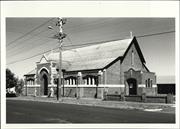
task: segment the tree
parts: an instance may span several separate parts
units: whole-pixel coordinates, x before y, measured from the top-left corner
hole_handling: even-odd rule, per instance
[[[18,79],[17,85],[16,88],[16,92],[20,95],[22,93],[24,84],[24,80],[22,79]]]
[[[6,69],[6,89],[15,87],[16,95],[20,95],[22,92],[22,88],[23,90],[24,83],[23,79],[17,79],[19,78],[15,77],[15,74],[11,72],[11,70],[10,69]]]
[[[10,69],[6,69],[6,89],[9,88],[16,87],[17,85],[18,80],[15,76],[14,73],[12,73]]]

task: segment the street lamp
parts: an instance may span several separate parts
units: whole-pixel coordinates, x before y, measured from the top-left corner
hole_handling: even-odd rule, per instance
[[[76,92],[76,96],[77,100],[79,97],[78,92],[79,94],[78,89],[78,84],[80,84],[80,78],[82,75],[81,71],[80,73],[79,71],[77,75],[77,79]]]

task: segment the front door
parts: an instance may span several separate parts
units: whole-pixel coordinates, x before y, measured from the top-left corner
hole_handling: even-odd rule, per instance
[[[132,79],[128,79],[127,81],[129,88],[129,95],[137,95],[137,83],[136,79],[130,78]]]
[[[48,95],[48,79],[46,74],[43,75],[43,79],[44,91],[44,95]]]

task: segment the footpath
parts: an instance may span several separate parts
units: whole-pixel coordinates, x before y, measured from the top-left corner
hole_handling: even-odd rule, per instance
[[[102,101],[101,99],[87,98],[82,98],[78,99],[74,98],[66,97],[61,98],[58,102],[57,99],[55,97],[51,98],[46,97],[42,97],[24,96],[21,96],[17,97],[11,97],[6,99],[9,100],[17,100],[34,101],[44,102],[55,103],[62,103],[71,104],[82,105],[93,106],[109,108],[127,109],[141,110],[146,111],[153,112],[170,113],[175,114],[175,104],[171,104],[157,103],[145,103],[135,102],[117,101]]]

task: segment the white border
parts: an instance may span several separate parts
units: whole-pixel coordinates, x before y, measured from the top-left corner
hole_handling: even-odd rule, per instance
[[[1,60],[2,58],[1,65],[1,91],[5,91],[5,70],[6,66],[5,64],[6,60],[5,55],[6,51],[5,42],[6,44],[5,33],[5,18],[8,17],[56,17],[60,15],[63,17],[175,17],[176,19],[176,89],[177,93],[176,102],[176,124],[104,124],[47,124],[6,124],[6,113],[5,92],[1,92],[1,127],[4,128],[38,128],[36,127],[45,128],[93,128],[91,127],[100,128],[148,128],[179,128],[179,28],[179,2],[177,1],[118,1],[97,1],[99,2],[93,1],[68,1],[70,2],[64,1],[33,1],[35,2],[29,1],[1,1],[1,44]],[[60,13],[62,9],[63,13]]]

